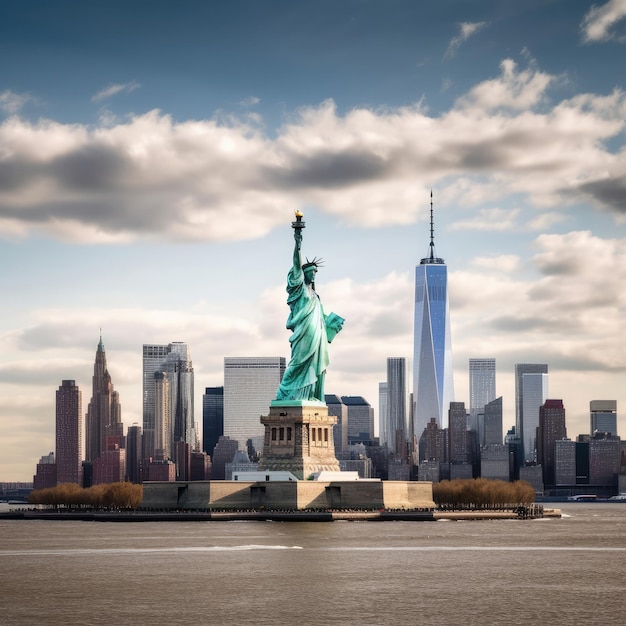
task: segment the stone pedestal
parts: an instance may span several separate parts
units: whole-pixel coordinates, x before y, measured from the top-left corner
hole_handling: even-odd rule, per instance
[[[271,403],[269,415],[261,417],[261,422],[265,427],[263,455],[259,463],[259,470],[268,471],[291,471],[299,480],[306,480],[314,473],[324,471],[340,471],[339,464],[335,456],[333,433],[333,427],[336,423],[336,417],[328,414],[328,407],[322,402],[275,401]]]

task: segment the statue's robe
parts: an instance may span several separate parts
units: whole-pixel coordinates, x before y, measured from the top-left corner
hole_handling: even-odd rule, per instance
[[[293,332],[289,339],[291,346],[291,358],[277,392],[276,400],[313,400],[324,401],[324,376],[329,363],[328,347],[329,341],[326,323],[327,318],[323,311],[321,302],[312,285],[305,283],[302,269],[294,265],[289,272],[287,280],[288,303],[290,308],[290,314],[287,321],[287,328]]]

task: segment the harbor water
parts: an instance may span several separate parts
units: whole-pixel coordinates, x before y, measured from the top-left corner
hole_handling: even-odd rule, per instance
[[[532,520],[295,523],[285,522],[177,522],[108,523],[71,521],[0,520],[0,625],[57,624],[322,624],[623,624],[626,619],[626,503],[562,503],[563,517]]]

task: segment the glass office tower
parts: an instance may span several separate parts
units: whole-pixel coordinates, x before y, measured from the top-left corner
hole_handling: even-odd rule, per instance
[[[470,406],[468,426],[469,430],[476,430],[479,434],[479,441],[481,441],[484,435],[479,424],[479,415],[484,414],[485,406],[496,398],[496,362],[495,358],[469,358],[469,380]]]
[[[443,259],[439,258],[435,255],[432,198],[431,193],[430,248],[429,256],[422,259],[416,268],[415,281],[414,354],[414,409],[413,413],[415,437],[419,440],[430,418],[436,418],[438,426],[445,427],[447,423],[447,415],[450,402],[454,401],[451,341],[447,276],[447,267]]]
[[[247,443],[249,439],[257,452],[262,451],[265,428],[260,419],[261,415],[266,415],[286,368],[286,359],[282,357],[224,357],[224,435],[238,442],[239,450],[247,450]]]

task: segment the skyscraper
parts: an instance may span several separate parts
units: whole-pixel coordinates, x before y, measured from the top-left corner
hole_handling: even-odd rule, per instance
[[[548,397],[548,374],[540,373],[524,373],[522,376],[522,403],[523,407],[521,415],[521,435],[525,464],[532,464],[540,462],[537,455],[537,430],[539,426],[539,415],[540,407],[544,404]]]
[[[332,394],[326,394],[324,398],[326,404],[328,408],[328,414],[335,417],[337,421],[333,428],[333,439],[335,446],[335,453],[338,457],[347,451],[348,445],[348,410],[339,396]]]
[[[406,419],[406,403],[407,399],[406,376],[406,359],[402,357],[388,357],[387,362],[387,405],[389,449],[397,455],[404,459],[406,452],[407,432]]]
[[[416,268],[415,281],[414,354],[414,381],[413,390],[415,406],[414,411],[414,434],[419,438],[430,419],[435,417],[440,426],[445,426],[447,412],[450,402],[454,400],[451,341],[447,276],[447,267],[443,259],[436,256],[434,242],[433,208],[431,191],[430,222],[430,242],[429,255],[422,259]]]
[[[468,429],[475,430],[479,433],[479,441],[483,440],[483,434],[480,430],[478,420],[478,416],[484,413],[484,406],[496,398],[496,363],[495,358],[469,358],[469,379],[470,407],[468,425]]]
[[[224,435],[238,442],[239,449],[247,450],[247,440],[251,438],[256,451],[262,452],[265,427],[261,424],[260,417],[267,413],[270,404],[276,396],[276,392],[286,368],[286,361],[284,357],[224,357]]]
[[[467,418],[466,408],[464,402],[451,402],[449,410],[449,424],[448,428],[449,446],[449,459],[451,464],[464,464],[468,462]]]
[[[173,342],[166,345],[143,345],[143,458],[154,457],[157,452],[169,456],[174,454],[175,444],[181,441],[188,442],[193,448],[195,440],[194,406],[193,402],[194,386],[194,372],[187,344],[183,342]],[[169,398],[164,397],[167,392]]]
[[[203,397],[203,427],[202,431],[203,435],[203,451],[212,456],[220,436],[224,435],[224,386],[217,387],[206,387]]]
[[[162,366],[162,371],[168,375],[170,390],[170,404],[172,428],[172,451],[179,442],[188,443],[193,449],[196,443],[194,413],[194,372],[188,346],[182,342],[174,342],[170,344],[171,350]]]
[[[134,424],[127,429],[126,446],[126,464],[127,480],[133,483],[142,483],[141,469],[142,449],[142,429],[138,424]]]
[[[94,366],[94,373],[92,379],[92,394],[86,417],[86,449],[85,454],[87,462],[93,462],[107,450],[107,437],[118,437],[123,441],[123,425],[121,421],[121,409],[118,392],[114,390],[110,375],[107,368],[106,355],[101,336],[97,348]]]
[[[590,436],[597,432],[609,433],[614,436],[618,436],[617,429],[617,400],[592,400],[590,403]]]
[[[360,443],[370,443],[374,438],[374,410],[366,399],[361,396],[341,396],[342,403],[347,407],[348,423],[348,440],[349,444]]]
[[[379,442],[381,446],[388,446],[386,447],[391,450],[393,442],[390,433],[391,431],[389,417],[388,384],[385,380],[385,382],[379,382],[379,406],[378,410],[379,432]]]
[[[56,450],[57,484],[74,483],[82,486],[82,398],[81,393],[74,380],[63,380],[56,393]]]
[[[167,345],[149,345],[143,344],[143,438],[142,442],[143,448],[143,458],[147,459],[155,456],[156,439],[155,435],[156,423],[156,386],[155,373],[162,371],[162,365],[171,350],[171,344]]]
[[[503,441],[502,426],[502,395],[485,405],[484,410],[483,427],[479,429],[481,436],[480,445],[501,445]]]
[[[556,442],[566,438],[565,409],[561,399],[547,399],[544,404],[540,407],[539,414],[539,424],[537,434],[537,457],[542,467],[544,488],[548,485],[552,486],[556,484]]]
[[[544,374],[548,373],[548,364],[533,364],[523,363],[515,365],[515,399],[516,421],[516,434],[523,443],[524,438],[523,409],[524,404],[523,397],[523,375],[531,373]],[[533,424],[535,428],[538,424],[538,408],[545,400],[547,396],[538,404],[536,409],[537,413],[537,423]],[[536,436],[532,434],[533,439]]]

